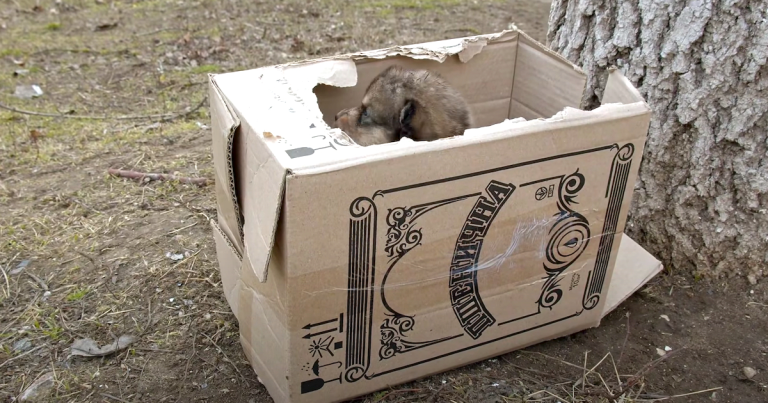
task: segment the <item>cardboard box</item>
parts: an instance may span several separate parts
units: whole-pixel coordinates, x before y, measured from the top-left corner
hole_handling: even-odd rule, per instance
[[[209,76],[218,217],[212,224],[225,296],[238,320],[244,352],[275,402],[326,402],[341,401],[599,325],[601,318],[661,270],[661,263],[623,234],[651,112],[635,88],[617,70],[610,73],[602,106],[589,112],[578,109],[586,81],[583,72],[518,30],[495,34],[400,47]],[[438,71],[470,102],[476,125],[463,136],[430,142],[407,141],[369,147],[356,146],[345,134],[327,125],[340,109],[358,104],[370,79],[392,63]]]

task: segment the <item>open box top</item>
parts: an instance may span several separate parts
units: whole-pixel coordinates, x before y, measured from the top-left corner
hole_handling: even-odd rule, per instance
[[[499,33],[370,51],[224,74],[209,75],[219,224],[237,254],[249,259],[259,281],[266,282],[287,176],[316,175],[378,161],[420,154],[425,155],[472,144],[499,141],[517,136],[535,136],[538,143],[556,146],[563,141],[556,133],[558,129],[581,125],[587,120],[595,122],[628,118],[649,113],[649,108],[635,88],[617,70],[610,73],[601,107],[591,111],[578,110],[587,78],[580,69],[516,29]],[[439,72],[467,99],[474,117],[474,126],[462,136],[428,142],[403,141],[368,147],[357,146],[344,133],[328,125],[337,110],[357,105],[371,79],[386,67],[395,63],[411,68],[426,68]]]

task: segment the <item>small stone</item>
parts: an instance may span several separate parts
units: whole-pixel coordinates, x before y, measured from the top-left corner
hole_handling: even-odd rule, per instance
[[[14,269],[9,272],[9,274],[14,275],[18,274],[22,271],[29,265],[30,261],[30,260],[26,259],[28,260],[22,260]]]
[[[746,379],[751,379],[756,376],[757,372],[756,370],[750,367],[744,367],[743,370],[744,375],[748,378]]]
[[[13,344],[13,350],[16,352],[23,352],[28,350],[32,347],[32,343],[31,342],[28,338],[24,338],[17,341]]]
[[[42,89],[37,85],[20,85],[16,87],[14,94],[15,97],[23,99],[29,99],[39,97],[43,95]]]
[[[747,276],[748,280],[751,285],[756,285],[757,283],[757,279],[755,275],[753,274],[751,274]]]
[[[28,401],[33,401],[41,397],[46,393],[50,391],[54,384],[54,376],[53,372],[49,372],[41,376],[30,385],[22,394],[19,399],[19,400],[23,402]]]

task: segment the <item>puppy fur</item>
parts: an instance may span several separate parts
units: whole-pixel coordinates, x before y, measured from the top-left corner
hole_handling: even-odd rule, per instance
[[[428,141],[461,135],[471,126],[471,115],[464,98],[437,73],[425,70],[408,70],[396,65],[388,68],[373,79],[366,91],[360,106],[343,110],[335,116],[335,126],[345,132],[359,145],[367,146],[398,141],[405,136],[415,141]]]

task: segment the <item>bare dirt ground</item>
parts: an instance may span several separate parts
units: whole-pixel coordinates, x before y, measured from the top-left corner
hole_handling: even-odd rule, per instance
[[[237,70],[322,55],[498,31],[513,23],[543,41],[550,7],[540,0],[508,1],[410,0],[380,1],[326,0],[308,3],[267,0],[124,0],[0,0],[0,103],[18,109],[68,116],[50,117],[0,110],[0,401],[16,401],[36,379],[51,376],[44,399],[60,402],[271,402],[246,360],[238,341],[238,326],[223,297],[208,218],[216,216],[213,188],[170,182],[141,183],[107,175],[108,167],[212,178],[205,73]],[[365,402],[651,401],[696,392],[673,401],[768,402],[768,287],[739,280],[694,279],[670,269],[608,316],[601,327],[361,398]],[[69,356],[73,341],[89,337],[104,346],[123,334],[137,337],[129,349],[102,357]],[[32,100],[14,97],[15,86],[38,84],[45,94]],[[166,256],[168,252],[184,256],[178,262]],[[663,359],[656,350],[672,347]]]

